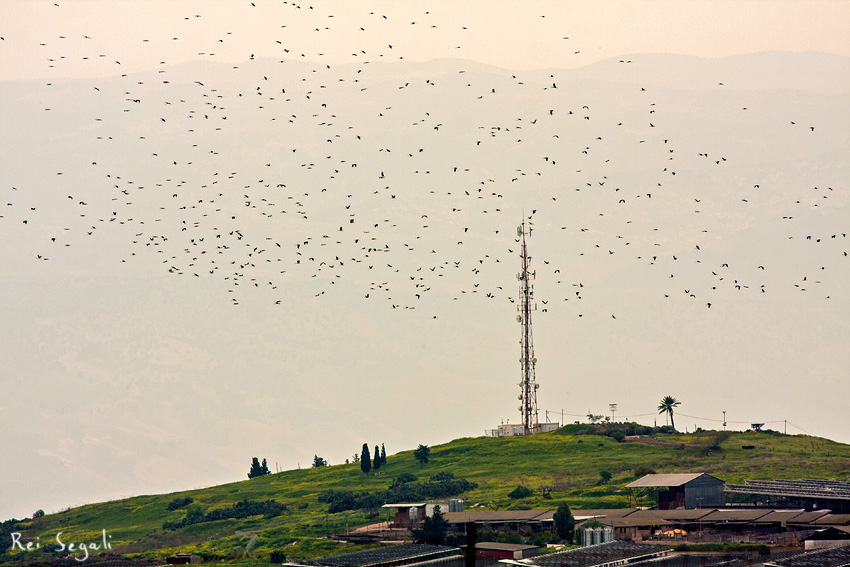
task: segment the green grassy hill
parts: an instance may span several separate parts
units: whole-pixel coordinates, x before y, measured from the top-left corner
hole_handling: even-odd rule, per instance
[[[529,437],[499,438],[462,438],[431,448],[431,462],[422,466],[414,459],[412,450],[389,456],[387,464],[378,471],[363,475],[358,463],[289,471],[213,487],[170,494],[144,496],[83,506],[19,523],[12,529],[21,533],[21,542],[41,540],[42,550],[13,553],[6,547],[0,562],[34,559],[46,549],[56,549],[55,534],[62,531],[62,542],[100,542],[104,528],[111,537],[112,552],[156,559],[180,551],[196,553],[219,560],[266,564],[272,550],[282,550],[289,558],[308,558],[330,554],[340,545],[325,536],[386,518],[386,512],[358,510],[330,514],[318,497],[327,490],[386,491],[397,476],[408,472],[422,482],[439,473],[447,472],[476,483],[478,487],[461,495],[469,509],[480,504],[487,509],[528,508],[553,508],[563,499],[574,509],[635,506],[623,486],[637,477],[636,470],[642,467],[661,472],[706,472],[732,484],[748,479],[846,478],[850,469],[850,446],[814,437],[751,432],[730,434],[719,449],[709,450],[714,434],[710,432],[688,435],[654,435],[657,445],[635,442],[618,442],[609,436],[586,434],[591,426],[573,426]],[[229,509],[241,501],[261,502],[272,499],[286,505],[286,511],[274,517],[256,516],[199,523],[174,530],[163,530],[163,523],[181,521],[188,514],[204,514],[216,509]],[[507,495],[520,484],[532,490],[530,497],[514,500]],[[191,497],[190,505],[169,512],[169,504],[177,498]],[[610,482],[601,483],[600,471],[611,472]],[[251,545],[251,534],[259,535]],[[247,558],[248,546],[254,559]]]

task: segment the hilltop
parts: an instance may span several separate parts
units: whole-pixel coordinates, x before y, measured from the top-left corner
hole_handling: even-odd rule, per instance
[[[465,500],[467,509],[554,508],[563,499],[574,509],[627,507],[636,504],[623,487],[647,470],[662,472],[706,472],[733,484],[748,479],[844,478],[850,468],[850,446],[821,438],[765,432],[731,433],[719,449],[710,449],[717,432],[653,435],[660,443],[620,442],[607,435],[595,434],[592,425],[568,425],[552,433],[510,438],[463,438],[431,447],[431,459],[425,466],[418,463],[410,450],[388,456],[386,466],[365,475],[355,463],[308,469],[298,469],[208,488],[166,494],[142,496],[82,506],[20,522],[14,529],[22,533],[21,541],[50,541],[60,531],[64,542],[98,542],[104,529],[111,536],[112,552],[142,558],[161,558],[182,550],[221,560],[245,559],[248,546],[255,560],[267,563],[269,552],[285,549],[287,557],[304,559],[330,554],[341,545],[326,536],[385,519],[382,511],[366,509],[327,514],[328,505],[321,501],[328,491],[374,492],[387,490],[400,475],[417,477],[412,485],[451,475],[475,483],[477,487],[460,495]],[[270,500],[285,505],[283,513],[255,514],[247,517],[206,521],[176,529],[163,529],[165,522],[175,523],[188,516],[230,509],[238,503],[259,505]],[[507,495],[519,485],[531,489],[531,496],[514,500]],[[35,552],[10,556],[0,556],[1,560],[36,558]],[[610,482],[603,483],[599,472],[611,472]]]

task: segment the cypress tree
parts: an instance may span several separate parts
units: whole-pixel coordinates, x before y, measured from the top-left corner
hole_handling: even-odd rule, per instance
[[[555,529],[559,537],[564,541],[571,542],[573,538],[575,530],[575,521],[567,504],[562,501],[559,505],[556,512],[553,517]]]
[[[251,466],[248,475],[249,479],[264,475],[260,462],[257,457],[253,457]]]
[[[380,457],[382,466],[386,465],[386,453],[385,448],[383,442],[381,445],[381,455]]]
[[[362,472],[369,473],[372,467],[372,463],[368,445],[367,443],[364,443],[362,449],[360,460],[360,464]]]
[[[380,455],[380,453],[378,445],[376,445],[375,448],[374,456],[373,461],[373,467],[376,471],[377,470],[381,467],[382,463]]]

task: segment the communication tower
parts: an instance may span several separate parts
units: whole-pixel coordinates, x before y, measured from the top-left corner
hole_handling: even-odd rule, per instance
[[[531,281],[535,276],[535,272],[530,269],[531,257],[527,254],[526,237],[531,235],[531,226],[526,233],[524,218],[522,223],[517,229],[517,235],[521,240],[521,270],[517,275],[520,285],[520,297],[517,320],[522,326],[520,363],[521,363],[522,378],[519,384],[521,392],[518,398],[521,402],[519,408],[525,435],[536,433],[538,429],[537,386],[535,378],[535,369],[536,359],[534,355],[532,330],[531,312],[536,310],[536,303],[533,303],[533,288]]]

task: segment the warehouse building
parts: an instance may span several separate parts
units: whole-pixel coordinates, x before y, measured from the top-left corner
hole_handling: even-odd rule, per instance
[[[725,506],[724,482],[706,473],[674,473],[672,474],[649,474],[627,485],[626,488],[637,491],[658,491],[658,509],[669,510],[681,508],[690,509]]]

